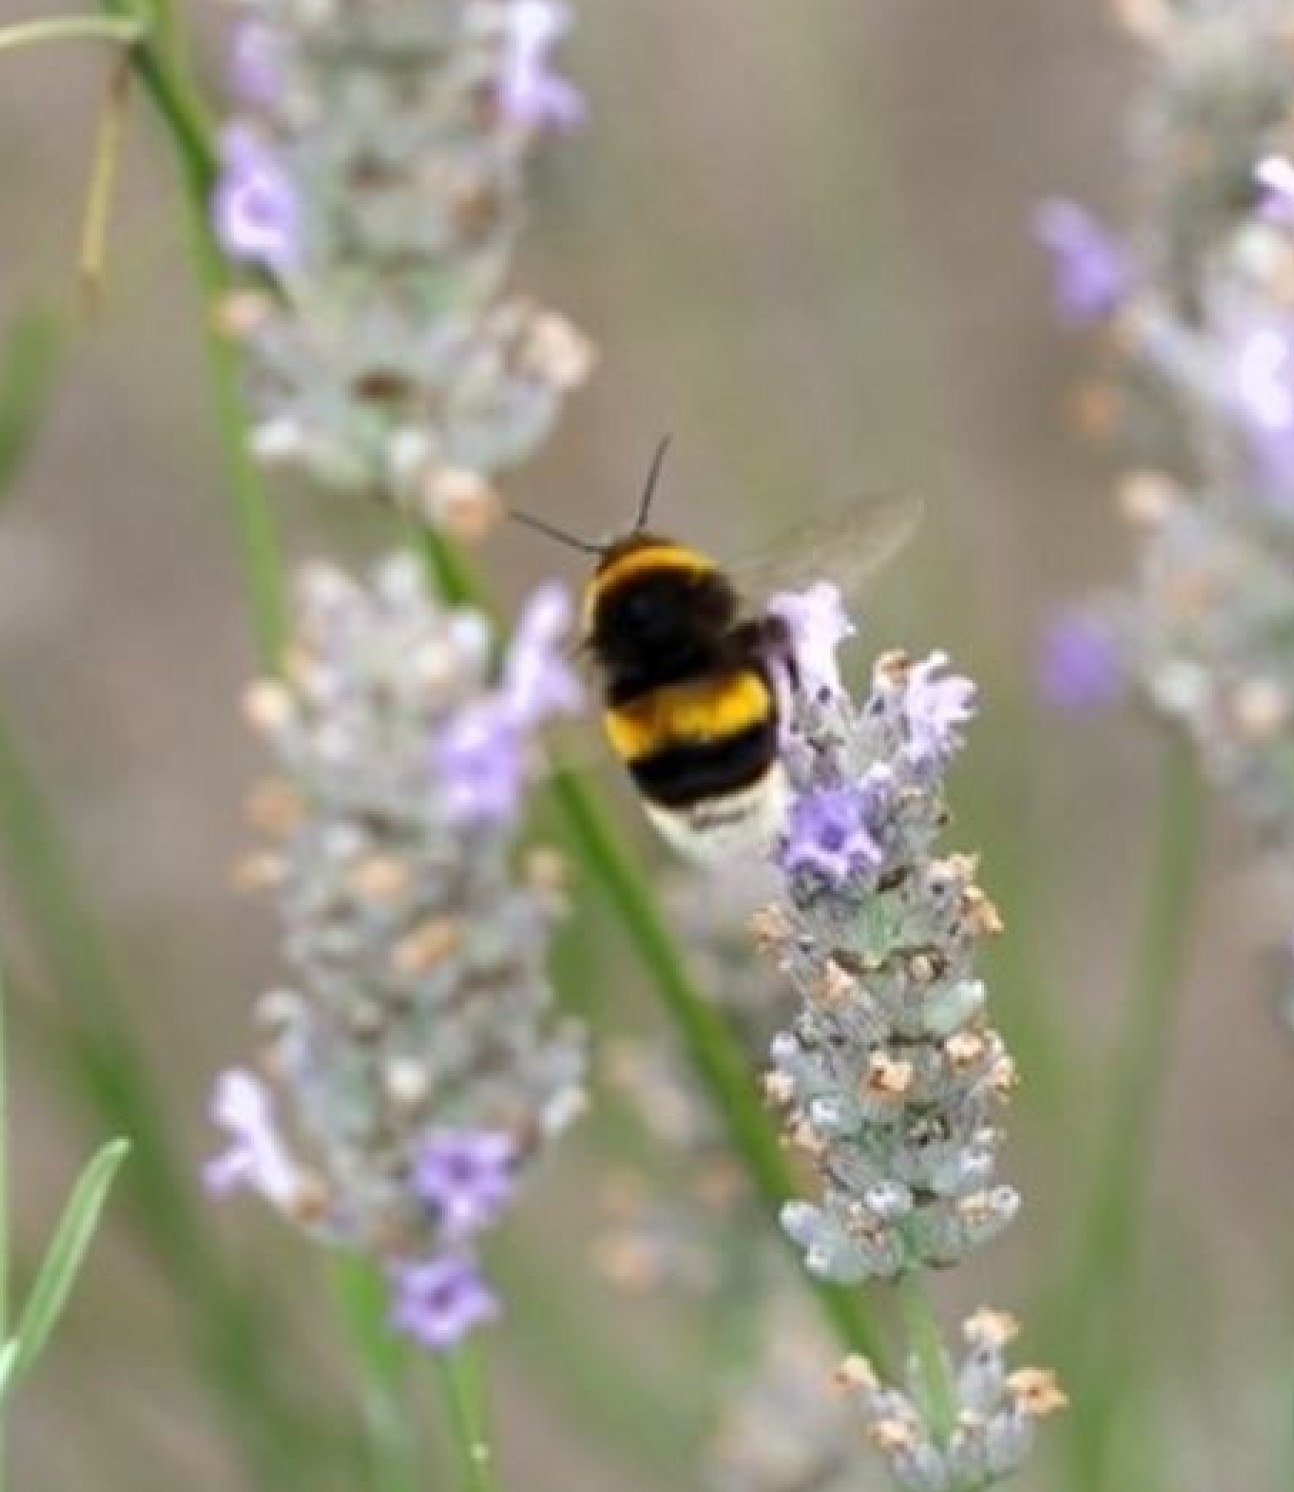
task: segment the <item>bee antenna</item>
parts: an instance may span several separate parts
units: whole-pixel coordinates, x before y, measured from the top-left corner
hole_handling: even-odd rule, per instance
[[[544,520],[522,511],[514,509],[508,509],[508,517],[556,541],[586,553],[600,555],[604,553],[604,546],[588,541]]]
[[[638,533],[646,526],[660,473],[672,441],[672,434],[666,434],[659,441],[655,451],[639,506],[636,520],[632,532]]]

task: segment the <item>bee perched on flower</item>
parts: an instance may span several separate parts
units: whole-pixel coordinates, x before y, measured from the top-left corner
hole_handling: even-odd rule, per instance
[[[748,605],[733,574],[713,557],[683,540],[647,528],[657,484],[669,439],[658,446],[632,528],[604,542],[587,541],[523,512],[512,517],[596,559],[596,567],[586,583],[582,608],[582,646],[602,684],[604,729],[611,748],[623,763],[652,823],[672,847],[696,862],[721,863],[768,851],[783,831],[790,802],[781,754],[787,718],[786,678],[795,671],[795,655],[785,621],[772,611]],[[790,573],[817,562],[828,546],[836,546],[835,561],[859,580],[899,550],[915,527],[920,505],[902,498],[862,501],[820,523],[800,526],[794,545],[777,545],[764,574]]]
[[[312,567],[301,578],[298,626],[285,679],[256,685],[247,698],[250,717],[274,753],[280,773],[253,800],[253,817],[272,843],[249,864],[250,878],[276,892],[293,983],[259,1003],[262,1075],[236,1068],[218,1081],[213,1115],[230,1145],[208,1168],[213,1188],[251,1187],[316,1236],[380,1258],[391,1271],[394,1322],[433,1350],[446,1348],[498,1309],[475,1264],[476,1241],[506,1212],[518,1181],[581,1108],[584,1053],[581,1032],[555,1014],[544,966],[548,932],[563,903],[560,869],[551,852],[537,851],[515,869],[520,816],[534,764],[534,734],[547,718],[576,709],[581,695],[563,652],[570,605],[561,590],[541,590],[525,608],[496,677],[488,624],[473,611],[441,609],[429,598],[415,557],[390,559],[365,587],[327,566]]]

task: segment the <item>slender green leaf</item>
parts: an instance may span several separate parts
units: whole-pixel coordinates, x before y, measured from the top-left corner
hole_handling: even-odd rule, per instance
[[[96,1229],[114,1176],[131,1148],[128,1141],[119,1138],[106,1144],[85,1167],[70,1195],[20,1317],[15,1337],[16,1353],[10,1376],[15,1379],[28,1371],[46,1345],[71,1292],[81,1264]]]
[[[10,493],[30,451],[49,401],[58,346],[56,319],[48,310],[37,307],[20,313],[8,329],[0,357],[0,494]]]
[[[16,1338],[11,1338],[0,1345],[0,1404],[2,1404],[15,1378],[20,1344]]]

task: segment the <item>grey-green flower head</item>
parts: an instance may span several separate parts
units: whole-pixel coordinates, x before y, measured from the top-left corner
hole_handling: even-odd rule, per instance
[[[974,968],[978,942],[1001,929],[997,913],[975,880],[975,860],[938,849],[946,817],[940,785],[974,709],[974,688],[939,652],[916,664],[895,653],[877,661],[868,698],[855,706],[825,662],[844,633],[837,598],[819,589],[775,604],[789,616],[798,659],[810,659],[813,687],[799,690],[786,756],[796,796],[778,856],[784,891],[755,922],[758,944],[794,983],[802,1001],[796,1017],[772,1042],[768,1092],[785,1107],[791,1140],[810,1156],[823,1184],[819,1200],[788,1203],[782,1221],[815,1275],[843,1282],[894,1276],[923,1265],[950,1265],[1003,1229],[1019,1209],[1015,1191],[994,1181],[999,1108],[1015,1082],[1015,1066],[987,1016],[985,989]]]
[[[262,1078],[240,1069],[218,1084],[215,1117],[232,1141],[208,1176],[217,1189],[248,1184],[319,1235],[415,1270],[424,1295],[443,1274],[464,1318],[485,1318],[484,1295],[459,1258],[468,1240],[499,1219],[519,1176],[581,1109],[584,1051],[580,1030],[556,1016],[545,967],[550,930],[562,904],[560,868],[551,852],[535,852],[517,869],[520,818],[544,720],[580,704],[564,648],[571,603],[560,589],[540,590],[525,609],[499,669],[492,664],[490,626],[474,611],[444,609],[429,599],[417,560],[405,555],[382,564],[365,586],[322,564],[301,577],[296,630],[283,680],[259,683],[248,696],[249,715],[275,756],[279,774],[258,793],[253,812],[271,845],[249,863],[250,876],[276,892],[292,984],[260,1002]]]
[[[240,112],[225,129],[212,211],[216,234],[230,258],[271,275],[276,293],[235,296],[226,310],[226,327],[247,342],[255,420],[254,446],[263,459],[301,468],[334,487],[386,496],[426,520],[467,534],[485,525],[497,505],[487,479],[530,453],[552,427],[566,393],[584,379],[592,360],[588,346],[567,321],[504,288],[523,213],[526,159],[541,133],[580,122],[580,95],[555,71],[551,52],[570,20],[560,0],[393,0],[357,5],[344,0],[243,0],[232,44],[231,84]]]

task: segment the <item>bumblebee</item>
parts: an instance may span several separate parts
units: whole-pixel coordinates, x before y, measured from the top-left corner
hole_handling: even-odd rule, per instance
[[[598,558],[582,600],[581,645],[599,680],[604,701],[602,723],[611,748],[624,765],[652,823],[672,847],[694,861],[715,862],[764,851],[776,841],[788,810],[789,788],[780,753],[783,708],[777,676],[795,679],[788,632],[780,617],[748,608],[730,572],[701,550],[645,527],[668,441],[657,448],[633,528],[605,544],[591,544],[523,513],[513,517]],[[880,551],[896,548],[911,523],[912,506],[871,505],[854,514],[849,527],[879,530],[853,546],[853,559],[866,558],[869,567]],[[832,526],[833,547],[838,551],[842,525]],[[778,569],[787,573],[786,553],[777,554]]]

